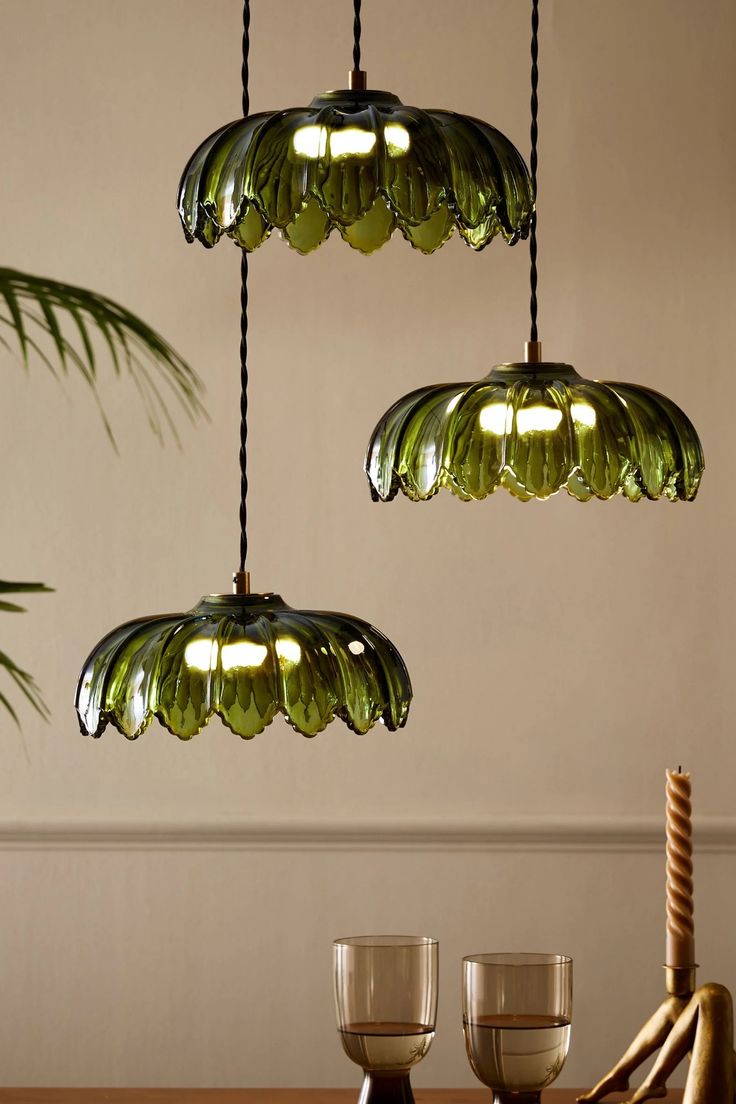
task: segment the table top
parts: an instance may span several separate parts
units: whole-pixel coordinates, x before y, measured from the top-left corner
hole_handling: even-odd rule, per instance
[[[146,1089],[0,1088],[0,1104],[357,1104],[357,1090],[341,1089]],[[416,1104],[490,1104],[491,1094],[487,1089],[414,1089]],[[544,1104],[573,1104],[580,1089],[549,1089],[543,1095]],[[682,1099],[681,1091],[671,1091],[667,1098],[668,1104],[674,1104]],[[611,1104],[623,1098],[617,1096],[608,1100]]]

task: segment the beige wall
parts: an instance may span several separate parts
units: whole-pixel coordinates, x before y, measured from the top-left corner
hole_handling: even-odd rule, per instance
[[[527,250],[495,244],[479,257],[455,241],[429,260],[396,241],[368,261],[334,241],[305,261],[274,240],[252,259],[251,548],[254,583],[305,607],[347,609],[375,622],[402,647],[417,694],[407,731],[356,737],[337,724],[309,743],[279,723],[246,745],[215,723],[188,746],[156,728],[132,746],[113,734],[96,743],[79,737],[70,703],[79,663],[104,631],[136,614],[191,606],[202,593],[226,588],[237,555],[237,251],[185,246],[173,205],[178,175],[197,141],[239,110],[239,4],[233,0],[1,0],[0,42],[2,262],[92,286],[122,300],[160,328],[205,377],[212,423],[186,433],[184,450],[160,449],[145,428],[133,388],[104,383],[121,450],[113,455],[82,383],[54,384],[37,364],[27,378],[5,355],[3,576],[45,578],[58,593],[32,600],[32,614],[3,624],[4,647],[38,674],[54,712],[48,727],[26,715],[23,736],[3,720],[0,1081],[45,1083],[354,1084],[356,1075],[335,1048],[330,991],[329,939],[349,931],[406,927],[437,932],[443,941],[442,1030],[417,1082],[470,1084],[458,1032],[457,960],[464,951],[505,947],[568,949],[577,957],[575,1045],[565,1075],[568,1084],[591,1079],[656,1000],[662,947],[662,876],[659,834],[664,767],[682,761],[694,772],[702,846],[697,868],[699,956],[709,974],[736,986],[732,923],[736,850],[733,650],[735,511],[728,460],[732,434],[730,363],[735,167],[732,120],[736,16],[733,0],[548,0],[543,6],[540,240],[542,333],[547,354],[589,375],[634,380],[665,391],[691,415],[705,442],[708,470],[696,505],[494,501],[371,504],[361,470],[362,449],[376,418],[399,394],[426,381],[478,377],[495,362],[520,356],[527,325]],[[423,106],[443,105],[488,118],[527,148],[528,3],[518,0],[376,0],[364,6],[364,59],[373,83]],[[252,109],[294,105],[344,80],[351,23],[348,0],[260,0],[253,13]]]

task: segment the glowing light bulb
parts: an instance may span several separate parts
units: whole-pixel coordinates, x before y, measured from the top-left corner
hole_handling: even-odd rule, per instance
[[[557,408],[539,404],[525,407],[518,410],[516,416],[517,431],[521,434],[536,432],[553,432],[559,427],[563,417],[562,411]]]
[[[510,432],[513,422],[513,409],[510,404],[503,402],[491,402],[482,407],[479,414],[479,421],[481,429],[500,436]]]
[[[206,639],[196,639],[189,642],[186,646],[184,656],[186,665],[193,670],[208,671],[215,665],[217,656],[217,645]]]
[[[571,407],[572,417],[575,422],[581,425],[592,428],[596,425],[596,412],[591,404],[584,402],[573,402]]]
[[[266,658],[268,651],[265,645],[246,640],[223,644],[221,651],[221,663],[223,672],[237,668],[248,668],[252,669],[260,667]]]
[[[384,128],[384,136],[389,156],[395,157],[403,155],[409,150],[411,142],[409,133],[405,126],[398,123],[387,123]]]
[[[325,154],[327,142],[327,128],[319,125],[307,125],[297,129],[293,136],[293,146],[295,153],[310,159],[317,159]]]
[[[332,131],[329,138],[330,154],[333,159],[340,159],[352,156],[366,156],[372,151],[376,144],[376,134],[356,127],[346,127]]]
[[[302,653],[301,647],[297,641],[288,637],[281,637],[276,640],[275,649],[278,657],[282,665],[289,663],[295,664],[300,661]]]

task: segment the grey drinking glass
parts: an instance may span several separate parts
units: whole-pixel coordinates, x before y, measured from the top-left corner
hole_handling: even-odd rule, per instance
[[[535,1104],[541,1099],[541,1092],[557,1078],[566,1058],[569,1046],[572,1009],[572,959],[560,954],[497,953],[467,956],[463,961],[463,1023],[467,1054],[474,1073],[493,1093],[493,1104]]]
[[[337,1022],[343,1048],[350,1059],[362,1067],[365,1074],[358,1104],[414,1104],[409,1071],[427,1052],[434,1036],[437,1005],[438,971],[438,942],[432,938],[421,936],[382,935],[340,938],[334,941],[334,979]]]

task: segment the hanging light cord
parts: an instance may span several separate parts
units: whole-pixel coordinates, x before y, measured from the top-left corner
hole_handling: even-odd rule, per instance
[[[239,454],[240,474],[240,509],[239,513],[240,527],[240,572],[245,572],[248,548],[247,525],[247,501],[248,485],[247,462],[248,366],[247,362],[248,342],[248,253],[243,247],[241,258],[240,380],[241,384],[240,409],[240,450]],[[249,113],[249,56],[250,34],[250,0],[244,0],[243,15],[242,59],[242,111],[245,118]]]
[[[538,55],[539,0],[532,0],[531,29],[531,126],[530,130],[531,142],[530,168],[535,207],[530,223],[530,314],[531,318],[530,337],[531,342],[538,342],[538,328],[537,321],[538,311],[537,288],[538,279],[537,264],[537,216],[536,207],[537,185],[538,143],[538,82],[539,78]]]
[[[353,57],[353,67],[354,71],[360,71],[361,67],[361,36],[362,32],[361,13],[362,0],[354,0],[354,17],[353,32],[354,36]]]

